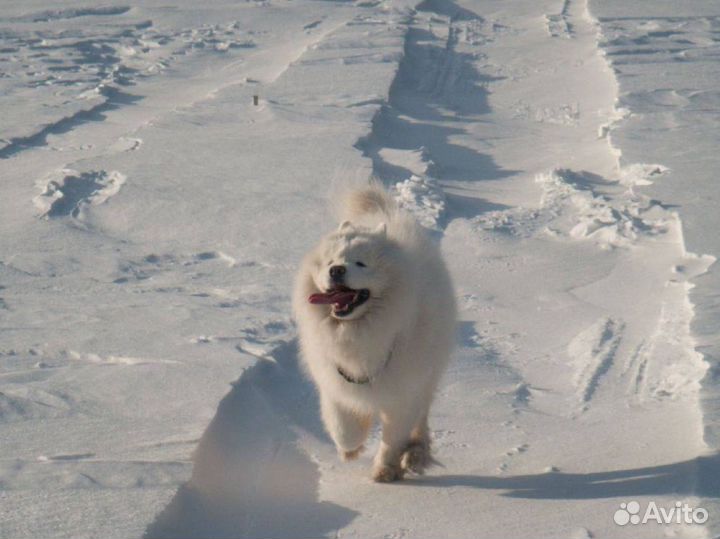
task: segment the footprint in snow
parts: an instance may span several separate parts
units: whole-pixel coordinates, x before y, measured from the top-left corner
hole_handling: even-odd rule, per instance
[[[41,183],[42,193],[33,199],[34,204],[41,212],[41,216],[47,218],[54,218],[70,216],[77,219],[84,208],[101,204],[105,202],[111,197],[117,194],[126,180],[125,176],[117,171],[90,171],[81,173],[70,169],[65,169]]]

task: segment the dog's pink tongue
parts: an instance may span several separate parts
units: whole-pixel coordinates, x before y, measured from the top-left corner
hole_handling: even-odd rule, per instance
[[[355,292],[351,291],[334,291],[326,293],[316,293],[309,296],[309,302],[312,304],[335,304],[341,307],[343,307],[351,303],[355,296]]]

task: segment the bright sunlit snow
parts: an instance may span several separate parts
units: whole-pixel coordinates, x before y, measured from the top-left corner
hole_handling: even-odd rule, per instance
[[[591,538],[716,537],[720,532],[720,393],[717,389],[720,331],[720,183],[720,5],[712,0],[352,0],[187,0],[111,2],[23,0],[0,5],[0,538],[52,538]],[[334,226],[334,205],[341,190],[375,176],[439,241],[455,282],[460,315],[457,348],[429,418],[438,468],[389,486],[372,483],[368,471],[378,432],[358,462],[341,463],[320,421],[315,390],[299,369],[290,297],[294,274],[304,253]],[[677,502],[708,511],[707,523],[632,523],[630,502],[673,509]]]

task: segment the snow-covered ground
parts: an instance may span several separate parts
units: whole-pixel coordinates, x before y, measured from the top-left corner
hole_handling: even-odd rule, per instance
[[[711,0],[531,0],[171,1],[135,0],[127,4],[29,0],[0,6],[0,537],[159,537],[577,538],[712,537],[720,535],[720,394],[716,386],[720,352],[719,188],[720,153],[720,6]],[[315,392],[299,371],[289,300],[293,274],[303,253],[331,227],[335,196],[346,184],[361,184],[374,174],[439,240],[455,280],[461,314],[457,351],[430,417],[436,453],[443,466],[398,484],[378,485],[369,480],[369,453],[350,465],[339,462],[319,420]],[[671,509],[677,501],[708,510],[706,524],[615,524],[615,512],[631,501]]]

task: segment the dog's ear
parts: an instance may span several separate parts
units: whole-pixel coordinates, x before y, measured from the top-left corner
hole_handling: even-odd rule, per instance
[[[344,231],[351,230],[354,228],[351,222],[346,220],[341,223],[338,228],[338,231]]]
[[[387,234],[387,227],[386,223],[380,223],[373,231],[374,233],[384,238]]]

